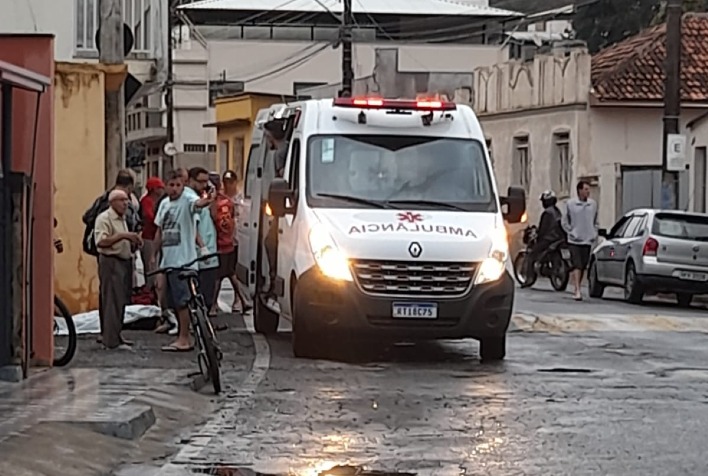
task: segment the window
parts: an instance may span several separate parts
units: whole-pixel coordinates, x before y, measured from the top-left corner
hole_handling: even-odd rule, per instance
[[[570,141],[570,135],[566,132],[561,133],[554,133],[553,136],[551,168],[550,167],[552,189],[561,197],[570,197],[572,178],[572,167]]]
[[[217,150],[217,146],[214,144],[208,144],[207,149],[207,151],[211,153],[215,153]]]
[[[631,238],[635,237],[640,236],[643,231],[643,225],[645,216],[644,215],[640,216],[632,216],[627,226],[623,231],[622,236],[624,238]]]
[[[528,135],[523,136],[518,136],[514,138],[513,143],[514,150],[513,151],[512,176],[512,184],[523,187],[527,194],[530,192],[531,170],[531,163],[529,141]]]
[[[76,35],[76,48],[80,50],[94,50],[96,46],[94,40],[99,20],[98,0],[75,0],[75,7]]]
[[[249,153],[247,168],[246,179],[244,185],[244,198],[251,198],[251,193],[250,189],[252,185],[255,181],[257,177],[258,164],[258,160],[260,145],[256,144],[251,146]]]
[[[122,14],[124,21],[132,31],[134,39],[132,52],[150,52],[152,47],[153,16],[151,8],[151,0],[123,0],[122,9]],[[100,0],[75,0],[75,14],[76,32],[75,45],[78,51],[96,51],[95,36],[100,23]]]
[[[672,214],[673,213],[658,213],[655,217],[652,229],[652,233],[656,235],[671,238],[681,239],[704,242],[708,241],[708,218],[704,215]]]
[[[394,206],[398,201],[403,206],[422,206],[434,209],[460,209],[468,211],[496,211],[496,201],[492,193],[490,174],[482,143],[478,141],[446,138],[387,135],[312,136],[308,145],[307,165],[308,175],[307,186],[308,202],[312,206],[335,208],[345,205],[351,207],[380,208],[384,201]],[[325,197],[329,194],[340,197]]]
[[[193,153],[206,152],[206,146],[203,144],[184,144],[183,148],[184,152],[191,152]]]
[[[244,82],[240,81],[217,80],[213,80],[208,82],[209,94],[209,106],[213,108],[215,99],[225,96],[241,93],[244,91],[245,87]]]

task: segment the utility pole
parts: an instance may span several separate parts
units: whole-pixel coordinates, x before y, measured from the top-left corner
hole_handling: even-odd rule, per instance
[[[662,208],[671,208],[676,209],[680,208],[679,199],[679,173],[669,169],[668,150],[670,134],[680,134],[679,122],[681,103],[681,54],[682,0],[668,0],[666,15],[666,41],[664,111],[663,123],[662,178]]]
[[[353,86],[354,74],[352,66],[352,41],[353,37],[352,28],[352,21],[353,17],[352,8],[352,0],[343,0],[343,9],[341,31],[342,59],[342,89],[339,96],[351,96],[353,93]]]
[[[167,73],[166,78],[165,91],[167,138],[167,143],[174,143],[175,136],[174,125],[174,100],[173,47],[173,30],[175,23],[176,8],[178,4],[178,0],[169,0],[168,4],[167,33]]]
[[[105,157],[104,176],[106,188],[114,183],[119,170],[125,167],[125,119],[124,88],[122,84],[117,90],[106,90],[105,95]],[[124,65],[124,24],[122,16],[122,0],[100,0],[100,22],[99,37],[100,45],[99,60],[102,64],[111,65]]]

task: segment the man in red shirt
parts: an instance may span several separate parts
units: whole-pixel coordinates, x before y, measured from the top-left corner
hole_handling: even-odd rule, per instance
[[[149,264],[158,261],[151,258],[159,251],[155,246],[154,240],[157,229],[154,222],[155,216],[155,205],[165,193],[165,186],[162,180],[157,177],[150,177],[146,183],[146,194],[140,201],[140,211],[143,222],[142,238],[144,245],[141,251],[141,256],[145,273],[152,271],[154,267]],[[147,277],[146,284],[149,289],[155,288],[161,304],[164,300],[162,298],[162,288],[164,288],[159,281],[162,275]]]
[[[217,247],[220,262],[217,276],[216,295],[214,299],[214,306],[210,311],[210,315],[214,316],[217,312],[218,293],[224,279],[229,279],[234,289],[234,301],[232,307],[232,312],[246,312],[250,309],[239,288],[235,274],[238,252],[236,240],[236,229],[237,211],[234,198],[228,193],[232,191],[233,185],[236,180],[236,174],[232,171],[225,171],[221,186],[215,201],[212,205],[212,215],[217,231]],[[239,310],[237,305],[239,301],[241,305]]]

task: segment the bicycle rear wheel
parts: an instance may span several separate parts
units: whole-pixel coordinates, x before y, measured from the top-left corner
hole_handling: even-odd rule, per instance
[[[211,382],[216,395],[221,392],[221,381],[218,352],[217,346],[207,318],[206,312],[199,306],[193,311],[196,318],[196,323],[199,328],[198,332],[195,332],[197,338],[202,340],[201,345],[204,351],[206,359],[208,377]]]
[[[55,344],[55,351],[59,350],[59,355],[54,357],[53,365],[57,367],[62,367],[68,365],[74,357],[77,346],[77,333],[73,317],[59,297],[54,296]],[[64,319],[68,333],[67,337],[62,337],[60,346],[56,336],[57,327],[56,319]]]

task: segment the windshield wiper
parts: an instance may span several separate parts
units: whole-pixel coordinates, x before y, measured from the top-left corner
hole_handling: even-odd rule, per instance
[[[434,201],[430,200],[390,200],[385,203],[392,204],[419,205],[435,207],[440,207],[445,208],[451,210],[462,211],[466,212],[468,210],[459,206],[443,202]]]
[[[388,204],[388,203],[365,199],[364,198],[354,197],[343,195],[324,193],[319,193],[314,196],[317,197],[321,197],[337,199],[354,203],[371,206],[372,207],[385,209],[392,208],[397,208]]]

